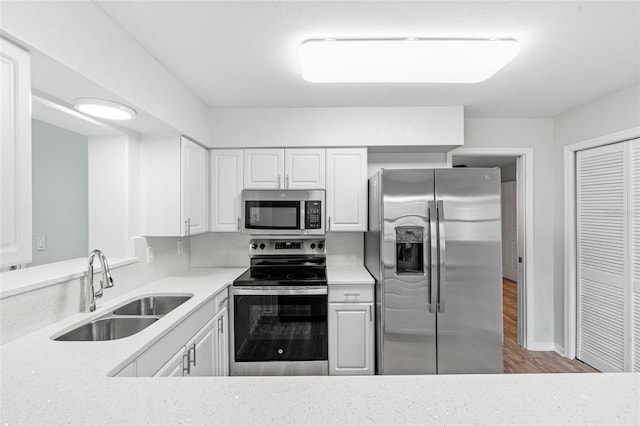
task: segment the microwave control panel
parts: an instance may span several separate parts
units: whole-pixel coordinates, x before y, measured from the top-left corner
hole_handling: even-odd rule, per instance
[[[305,229],[321,229],[322,216],[321,211],[321,201],[305,201]]]

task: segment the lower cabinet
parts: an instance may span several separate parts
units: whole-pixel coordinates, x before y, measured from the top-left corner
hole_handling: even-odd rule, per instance
[[[352,286],[333,286],[329,285],[329,294],[328,323],[329,343],[329,375],[345,375],[374,374],[374,319],[373,286],[366,285]]]
[[[116,374],[120,377],[151,377],[206,376],[225,376],[229,374],[228,341],[228,291],[226,287],[197,310],[183,320],[166,335]]]

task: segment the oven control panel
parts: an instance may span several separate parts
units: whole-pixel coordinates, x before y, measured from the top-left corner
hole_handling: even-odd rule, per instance
[[[322,255],[326,254],[326,243],[325,239],[251,239],[249,246],[250,255],[271,255],[286,254],[305,255],[307,254]]]

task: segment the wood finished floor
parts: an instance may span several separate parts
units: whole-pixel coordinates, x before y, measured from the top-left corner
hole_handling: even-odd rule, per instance
[[[552,351],[548,352],[529,351],[518,345],[517,340],[517,283],[503,278],[503,313],[504,335],[504,373],[591,373],[599,371],[578,360],[570,360]]]

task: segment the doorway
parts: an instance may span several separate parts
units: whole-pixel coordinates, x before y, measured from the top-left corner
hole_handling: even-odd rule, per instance
[[[531,316],[533,311],[528,305],[533,302],[532,289],[527,284],[532,282],[533,260],[533,241],[532,217],[533,205],[532,170],[533,150],[529,148],[471,148],[461,147],[447,154],[447,163],[449,167],[499,167],[501,171],[502,202],[503,290],[505,297],[503,307],[505,311],[505,344],[509,343],[527,348],[527,336],[533,336],[529,331],[532,324]]]

